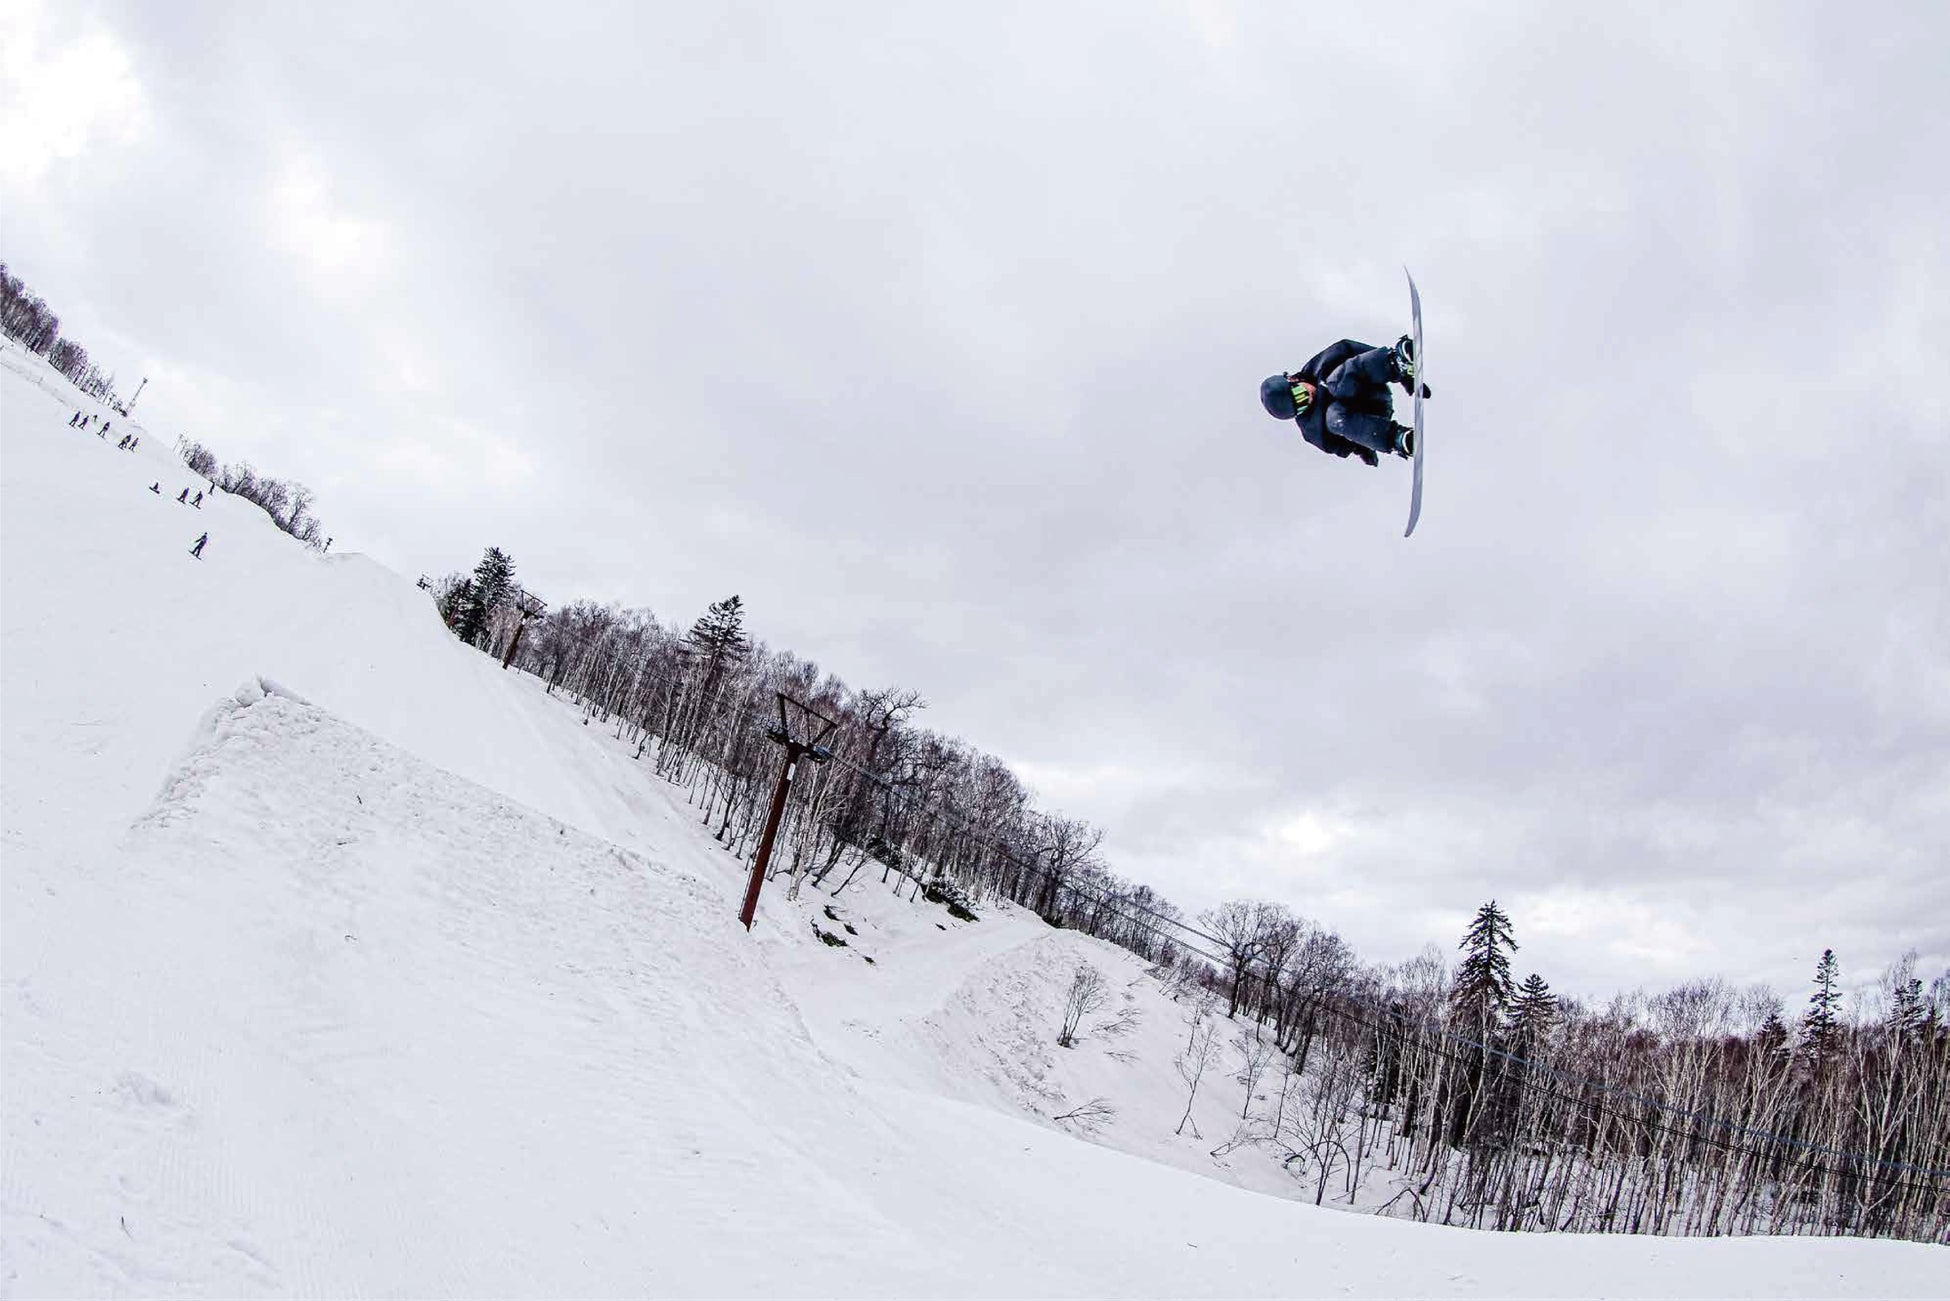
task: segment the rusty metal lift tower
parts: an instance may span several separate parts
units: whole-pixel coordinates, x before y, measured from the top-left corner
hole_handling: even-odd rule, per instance
[[[753,866],[740,917],[741,922],[748,931],[753,926],[757,904],[784,809],[800,760],[809,757],[814,763],[823,764],[832,757],[832,752],[824,743],[839,724],[811,707],[781,692],[776,692],[780,721],[766,730],[768,738],[786,747],[786,755]],[[804,715],[801,731],[810,734],[808,739],[795,739],[787,717],[788,704]]]

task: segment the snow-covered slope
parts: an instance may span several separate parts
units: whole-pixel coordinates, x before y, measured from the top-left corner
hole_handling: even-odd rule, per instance
[[[1152,1134],[1167,1095],[1120,1072],[1158,1071],[1171,1007],[1121,953],[1001,911],[969,924],[859,884],[837,900],[769,891],[751,936],[735,923],[741,871],[631,752],[533,682],[452,641],[412,583],[356,555],[316,556],[277,532],[253,506],[219,496],[198,512],[173,500],[190,476],[154,438],[131,454],[66,426],[74,395],[0,366],[0,1283],[8,1295],[727,1294],[1931,1295],[1950,1290],[1942,1251],[1910,1244],[1792,1240],[1710,1241],[1484,1235],[1335,1213],[1171,1168],[1210,1159]],[[1098,1042],[1056,1050],[1050,1000],[1084,957],[1149,1009],[1130,1064]],[[1079,1141],[1046,1121],[1060,1099],[1123,1091],[1125,1146],[1155,1146],[1157,1161]],[[1237,1087],[1194,1118],[1210,1132],[1238,1102]],[[844,949],[814,939],[812,922],[849,937]]]

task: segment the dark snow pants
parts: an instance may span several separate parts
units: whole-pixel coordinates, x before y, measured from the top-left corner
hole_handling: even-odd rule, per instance
[[[1395,429],[1392,397],[1389,386],[1396,374],[1393,348],[1374,348],[1346,360],[1319,386],[1330,401],[1322,422],[1329,433],[1382,455],[1394,453]]]

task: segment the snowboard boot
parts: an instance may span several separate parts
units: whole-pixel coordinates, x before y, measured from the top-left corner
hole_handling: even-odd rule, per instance
[[[1412,458],[1414,454],[1414,431],[1412,427],[1396,423],[1392,426],[1394,437],[1393,449],[1396,455],[1406,458]]]
[[[1416,364],[1413,338],[1409,335],[1402,335],[1394,346],[1395,380],[1411,398],[1415,394]],[[1432,392],[1426,384],[1421,386],[1421,396],[1425,399],[1432,398]]]

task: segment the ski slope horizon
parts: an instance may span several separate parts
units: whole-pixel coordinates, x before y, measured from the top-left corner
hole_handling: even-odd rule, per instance
[[[1038,1065],[1054,1034],[1038,999],[1084,954],[1111,966],[1119,951],[998,908],[961,924],[936,907],[883,895],[765,894],[751,935],[735,923],[744,872],[646,765],[534,681],[453,640],[412,582],[357,554],[316,555],[284,536],[254,505],[219,494],[196,512],[173,498],[195,476],[153,441],[131,453],[64,425],[77,397],[12,368],[0,373],[0,825],[1,1038],[0,1279],[8,1295],[433,1293],[1011,1295],[1945,1295],[1950,1282],[1940,1251],[1910,1242],[1493,1235],[1334,1212],[1193,1170],[1165,1144],[1140,1156],[1072,1138],[1022,1105],[1083,1069]],[[854,929],[849,947],[824,944],[814,927]]]

